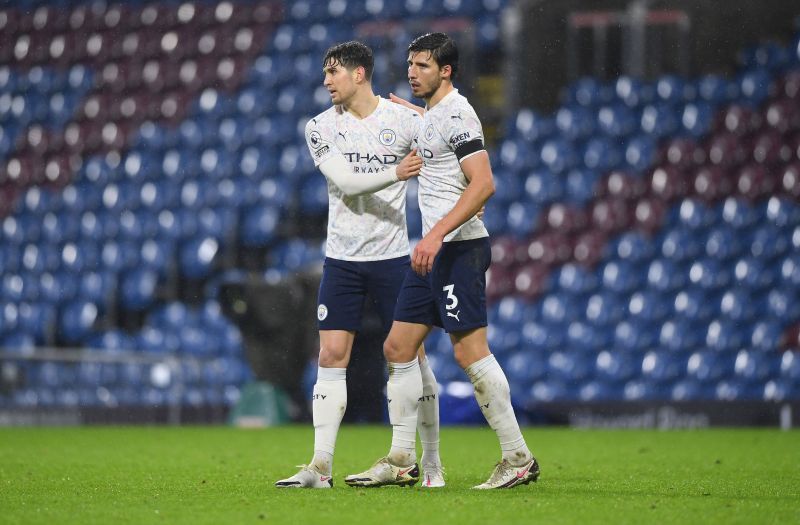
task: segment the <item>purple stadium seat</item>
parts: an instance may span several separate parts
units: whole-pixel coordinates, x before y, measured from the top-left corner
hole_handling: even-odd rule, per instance
[[[628,228],[632,220],[631,205],[622,198],[609,197],[595,201],[591,206],[590,217],[590,227],[599,229],[605,233],[610,235],[619,232]]]
[[[707,143],[706,148],[708,160],[713,164],[728,168],[736,167],[747,160],[748,152],[740,137],[730,132],[724,132],[713,135]]]
[[[492,254],[492,265],[507,268],[516,262],[515,256],[518,243],[513,239],[509,237],[499,237],[492,240],[491,252]]]
[[[755,136],[752,145],[752,159],[757,163],[772,167],[780,163],[788,162],[792,157],[793,153],[790,146],[783,139],[779,132],[773,130],[762,132]]]
[[[764,164],[749,164],[740,169],[736,178],[736,190],[739,195],[751,201],[756,201],[767,196],[774,194],[778,186],[777,175],[773,174]]]
[[[781,189],[791,198],[800,199],[800,162],[796,161],[786,166],[782,171],[781,184]]]
[[[487,273],[487,283],[486,287],[487,299],[491,302],[501,299],[508,296],[516,291],[515,286],[516,271],[510,267],[506,267],[501,265],[493,264],[489,269]]]
[[[533,262],[521,266],[516,274],[514,278],[514,290],[517,295],[527,300],[532,300],[537,298],[549,288],[549,270],[546,265],[540,263]]]
[[[788,133],[800,130],[800,110],[797,106],[797,99],[788,98],[779,99],[772,102],[767,106],[764,112],[766,122],[770,127],[784,136]]]
[[[637,202],[634,209],[633,226],[638,230],[648,235],[652,235],[661,228],[667,211],[663,200],[650,197],[644,198]]]
[[[649,177],[649,185],[653,196],[658,198],[664,202],[668,202],[685,197],[689,193],[690,187],[690,183],[687,176],[680,170],[673,166],[663,165],[656,168]]]
[[[701,198],[706,203],[710,204],[729,196],[732,192],[733,188],[733,182],[726,171],[718,165],[709,165],[699,169],[695,174],[693,180],[693,186],[695,194]]]
[[[602,230],[596,229],[588,229],[577,236],[574,241],[573,256],[576,262],[585,267],[592,267],[604,257],[604,252],[607,241],[607,235]]]
[[[740,137],[748,135],[760,129],[763,124],[763,116],[752,108],[744,105],[735,104],[726,108],[719,113],[717,122],[715,127],[718,132],[728,132]]]
[[[659,155],[661,165],[674,166],[682,171],[704,163],[706,158],[706,152],[692,139],[681,137],[670,139],[669,138],[661,148]]]
[[[576,233],[586,227],[587,223],[587,215],[584,209],[559,203],[551,206],[545,213],[545,218],[544,225],[552,231],[562,235],[567,235]]]
[[[517,256],[517,261],[527,261],[535,263],[540,263],[550,266],[562,264],[567,261],[572,257],[573,247],[570,239],[562,234],[554,231],[547,231],[536,235],[530,242],[521,245],[521,249]]]
[[[597,197],[613,197],[628,200],[641,198],[647,191],[647,182],[641,177],[634,176],[624,171],[620,170],[616,170],[603,177],[597,186]]]

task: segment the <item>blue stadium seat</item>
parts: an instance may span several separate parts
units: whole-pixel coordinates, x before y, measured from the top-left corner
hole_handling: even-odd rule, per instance
[[[742,349],[737,353],[734,367],[735,377],[747,383],[763,385],[767,380],[777,378],[780,371],[781,359],[777,354],[772,354],[750,349]]]
[[[520,138],[516,139],[507,139],[500,144],[498,168],[502,168],[510,171],[513,173],[520,173],[527,169],[535,168],[539,166],[540,160],[529,143],[525,139]]]
[[[503,362],[503,368],[512,383],[521,384],[527,387],[536,381],[542,380],[548,374],[548,365],[546,357],[540,352],[517,352]]]
[[[77,299],[89,302],[99,306],[102,311],[104,305],[110,304],[113,298],[116,287],[116,278],[113,272],[103,270],[83,272],[77,280],[76,289],[71,295],[74,295]],[[72,277],[73,281],[76,278]]]
[[[734,371],[735,359],[735,355],[725,354],[719,354],[715,352],[705,351],[698,351],[691,354],[687,362],[686,371],[689,378],[698,380],[707,384],[712,384],[731,377]]]
[[[755,208],[744,200],[740,198],[732,197],[728,197],[724,202],[722,206],[722,217],[724,221],[738,231],[746,230],[758,222],[758,214]]]
[[[606,289],[601,288],[599,292],[589,297],[587,303],[585,314],[585,319],[596,326],[611,326],[615,325],[623,319],[625,314],[625,300],[619,295]]]
[[[633,379],[625,384],[623,388],[623,399],[627,401],[640,401],[661,400],[669,397],[669,387],[666,385],[662,385],[649,380]]]
[[[723,294],[719,304],[719,310],[723,317],[741,324],[750,324],[756,315],[760,314],[761,309],[761,305],[759,300],[752,297],[752,293],[748,290],[740,288],[730,288]]]
[[[600,380],[616,384],[622,384],[639,375],[641,371],[641,360],[638,361],[634,356],[625,355],[620,352],[604,350],[597,354],[595,362],[596,375]]]
[[[590,323],[578,320],[570,322],[567,328],[567,343],[569,348],[578,351],[589,351],[594,353],[601,349],[610,345],[613,341],[613,336],[612,332],[604,327],[598,327]]]
[[[764,68],[755,68],[743,71],[738,80],[738,85],[741,98],[747,103],[755,107],[759,106],[768,97],[772,78],[770,72]]]
[[[164,329],[153,326],[144,326],[135,337],[135,342],[137,349],[145,352],[154,353],[174,353],[178,351],[179,347],[179,340],[175,331],[171,329]]]
[[[715,113],[713,108],[710,103],[700,101],[688,103],[683,107],[680,117],[681,127],[681,131],[696,139],[703,138],[710,132]]]
[[[579,159],[578,153],[572,144],[559,136],[543,141],[540,151],[540,158],[543,164],[554,174],[561,174],[577,166]]]
[[[697,347],[702,341],[705,334],[701,331],[706,327],[701,327],[696,323],[691,320],[683,318],[665,320],[658,332],[658,341],[661,347],[674,352],[687,351]]]
[[[628,354],[636,352],[641,352],[653,346],[658,339],[658,325],[652,325],[642,322],[623,320],[614,327],[614,339],[613,346]]]
[[[551,136],[555,131],[555,123],[553,119],[549,117],[544,117],[530,109],[522,109],[516,114],[509,132],[510,136],[516,135],[521,137],[530,143],[537,142]]]
[[[767,294],[766,301],[766,314],[774,319],[779,320],[796,319],[800,318],[800,304],[797,290],[790,289],[786,290],[777,288],[772,290]]]
[[[670,398],[675,401],[687,401],[708,400],[714,398],[713,387],[695,379],[682,379],[675,382],[671,389]]]
[[[642,359],[641,366],[642,379],[646,381],[650,381],[660,384],[667,384],[672,382],[681,377],[684,372],[686,365],[686,359],[682,354],[667,350],[660,349],[647,352]]]
[[[783,336],[783,322],[772,319],[767,319],[756,322],[752,327],[750,339],[750,344],[753,350],[764,352],[776,352],[779,348],[781,344]]]
[[[583,166],[589,169],[603,172],[621,167],[624,157],[624,151],[617,141],[606,137],[598,136],[589,139],[583,146],[578,149],[578,156],[582,160]],[[568,169],[573,166],[567,166]]]
[[[525,194],[530,202],[541,205],[545,205],[560,200],[564,194],[563,178],[557,175],[553,171],[546,169],[537,169],[530,171],[525,179],[524,186]]]
[[[566,176],[566,181],[563,198],[569,203],[581,206],[585,204],[595,197],[596,187],[600,178],[599,172],[582,167],[578,167],[569,171]]]
[[[17,330],[22,334],[26,334],[32,337],[35,345],[46,345],[51,344],[54,334],[57,313],[56,308],[53,304],[41,302],[31,302],[18,304],[18,317]]]
[[[800,357],[796,350],[790,349],[783,352],[780,363],[780,375],[781,379],[792,382],[796,385],[800,380]]]
[[[622,104],[610,104],[598,108],[596,115],[598,130],[605,135],[616,138],[626,137],[632,133],[636,128],[637,124],[635,115],[632,109]]]
[[[130,351],[135,348],[135,343],[133,337],[121,330],[115,329],[109,329],[94,333],[83,342],[89,348],[111,352],[118,351]],[[110,364],[110,366],[104,366],[101,375],[101,382],[105,384],[117,383],[118,366],[114,364]]]
[[[538,228],[541,209],[539,205],[533,203],[516,201],[509,204],[506,216],[506,222],[508,226],[508,233],[516,237],[521,238],[529,236]]]
[[[719,291],[729,286],[732,281],[732,273],[727,265],[723,265],[713,259],[699,259],[691,265],[688,272],[689,280],[693,285],[709,292]]]
[[[643,263],[652,259],[655,254],[655,248],[652,241],[639,232],[629,232],[622,235],[612,242],[611,246],[612,252],[621,260],[629,261],[635,263]]]
[[[663,103],[647,104],[642,110],[640,121],[640,128],[642,132],[656,140],[675,134],[679,128],[680,123],[677,112],[672,106]]]
[[[556,329],[541,322],[533,321],[527,321],[522,326],[522,333],[523,345],[535,351],[553,351],[563,348],[566,338],[564,329]]]
[[[80,300],[77,300],[66,303],[59,312],[58,327],[58,335],[63,342],[68,345],[76,345],[80,344],[92,333],[94,325],[98,318],[99,312],[97,305],[88,301]]]
[[[570,388],[561,381],[553,379],[548,379],[535,382],[530,390],[524,398],[530,403],[542,402],[565,401],[578,398],[578,392]]]
[[[741,235],[730,225],[725,224],[716,227],[712,227],[708,232],[705,244],[705,251],[706,255],[714,259],[721,260],[728,260],[734,257],[738,257],[742,252]]]
[[[710,103],[715,107],[718,107],[737,98],[740,92],[740,88],[736,83],[716,74],[707,74],[698,78],[697,83],[697,91],[700,99]]]
[[[707,292],[698,288],[689,288],[679,291],[675,297],[673,304],[673,309],[676,319],[704,321],[710,321],[713,316],[717,315],[718,311],[717,304],[712,299],[714,295],[709,296]]]
[[[599,269],[599,273],[602,277],[603,286],[612,291],[619,293],[629,293],[636,289],[640,288],[645,282],[646,276],[636,264],[623,260],[616,261],[612,260],[607,262]]]
[[[202,279],[208,277],[214,269],[220,247],[219,241],[213,237],[198,236],[189,239],[182,244],[179,250],[179,266],[182,275],[191,279]]]
[[[269,205],[263,204],[254,206],[245,211],[243,219],[241,223],[240,238],[243,245],[249,247],[264,246],[270,243],[276,238],[280,213],[277,208]]]
[[[760,291],[774,286],[778,278],[778,269],[774,266],[770,264],[765,264],[762,259],[749,256],[734,261],[731,266],[733,270],[733,280],[737,285],[752,291]]]
[[[151,306],[155,302],[158,284],[159,280],[156,272],[150,269],[144,268],[137,268],[121,275],[121,284],[119,296],[120,304],[123,310],[140,312],[145,310]]]
[[[671,295],[667,295],[656,291],[642,290],[633,293],[628,304],[628,310],[630,318],[635,319],[639,319],[645,322],[654,323],[663,321],[672,310],[672,299]]]
[[[590,137],[596,131],[596,123],[591,110],[580,106],[565,106],[556,111],[555,120],[556,127],[560,134],[571,141],[582,140]]]
[[[598,80],[592,77],[583,77],[567,87],[565,95],[565,104],[576,104],[583,107],[592,108],[608,102],[612,99],[614,93],[610,86],[604,85]]]
[[[686,262],[697,258],[703,250],[702,240],[693,232],[687,228],[683,227],[675,227],[664,231],[660,244],[660,249],[662,256],[674,263]]]
[[[734,351],[744,346],[747,342],[747,335],[749,335],[743,325],[734,320],[723,318],[713,320],[708,324],[705,336],[705,346],[718,353]]]
[[[580,295],[592,293],[596,290],[599,284],[598,276],[593,272],[591,272],[581,266],[571,263],[567,263],[559,268],[556,272],[555,279],[561,291],[574,295]]]
[[[657,146],[656,141],[651,137],[644,135],[643,136],[635,135],[628,140],[625,146],[624,153],[624,162],[627,167],[639,172],[643,172],[652,166],[656,160]]]

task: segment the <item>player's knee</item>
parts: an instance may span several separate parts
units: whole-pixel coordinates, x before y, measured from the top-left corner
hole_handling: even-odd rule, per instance
[[[320,350],[318,362],[319,366],[334,368],[346,368],[349,360],[348,349],[343,346],[332,345],[320,348]]]
[[[401,344],[399,341],[387,338],[383,348],[386,361],[392,363],[406,363],[416,358],[416,349],[409,346]]]

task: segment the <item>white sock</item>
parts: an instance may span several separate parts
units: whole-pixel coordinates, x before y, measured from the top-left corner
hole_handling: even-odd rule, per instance
[[[346,409],[347,401],[346,368],[329,368],[319,367],[317,381],[314,387],[312,404],[313,420],[315,431],[314,456],[310,464],[322,474],[330,475],[332,471],[332,464],[337,434]]]
[[[408,466],[416,462],[416,433],[419,399],[422,395],[422,380],[418,361],[415,357],[413,361],[406,363],[388,363],[389,377],[387,384],[387,397],[389,418],[393,428],[391,448],[389,454],[389,459],[392,464],[400,466]]]
[[[421,465],[441,465],[439,454],[440,430],[439,413],[438,384],[427,358],[420,362],[420,369],[422,380],[422,395],[419,402],[417,428],[422,446],[422,452]]]
[[[511,404],[510,389],[506,376],[494,356],[490,355],[468,366],[465,370],[473,385],[476,399],[487,421],[496,434],[500,443],[503,458],[509,461],[513,466],[519,466],[529,461],[532,456],[522,435]]]

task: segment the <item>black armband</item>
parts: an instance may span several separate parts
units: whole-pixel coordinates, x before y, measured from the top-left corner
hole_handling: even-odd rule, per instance
[[[472,154],[485,149],[483,143],[480,139],[475,139],[470,141],[469,141],[462,144],[455,149],[455,153],[459,161],[465,157]]]

